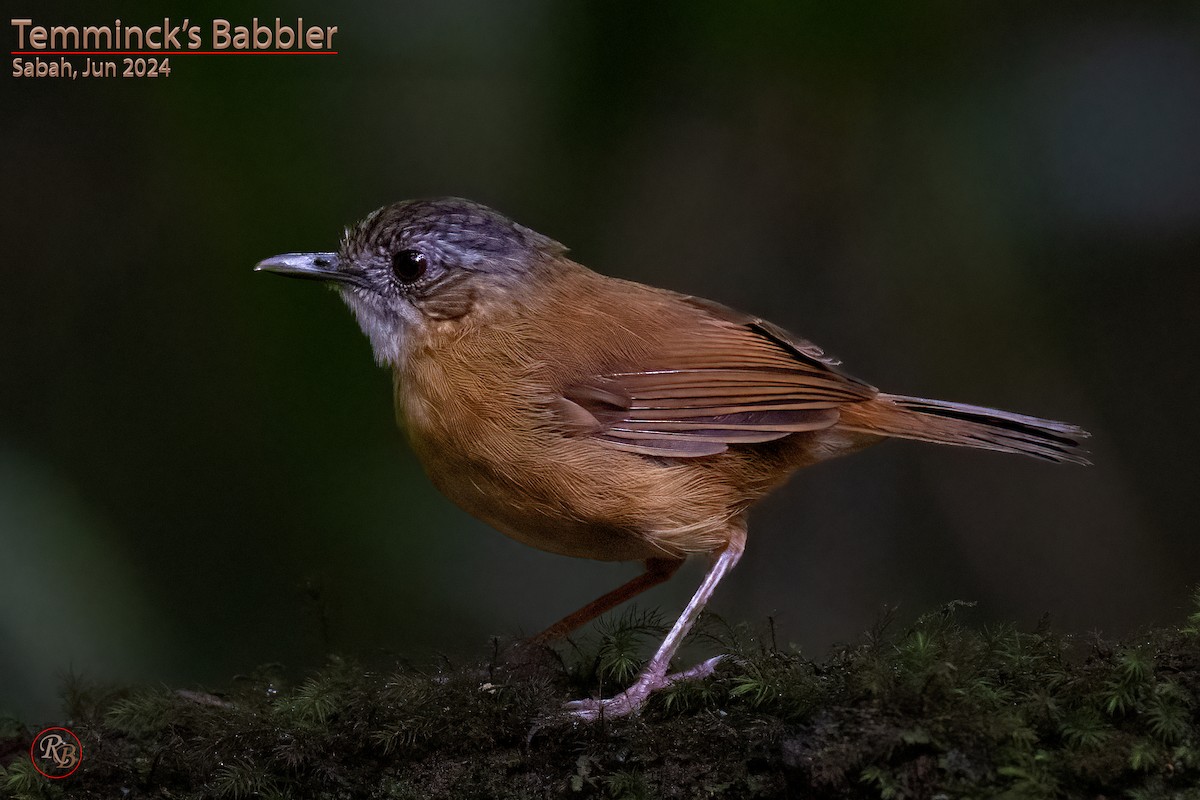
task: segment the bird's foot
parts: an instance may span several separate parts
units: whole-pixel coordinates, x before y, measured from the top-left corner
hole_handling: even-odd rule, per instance
[[[651,669],[647,669],[632,686],[623,692],[606,699],[587,699],[568,702],[564,707],[574,716],[585,721],[594,721],[600,718],[613,718],[638,713],[652,693],[677,682],[700,679],[710,676],[724,656],[715,656],[689,669],[666,675],[657,674]]]

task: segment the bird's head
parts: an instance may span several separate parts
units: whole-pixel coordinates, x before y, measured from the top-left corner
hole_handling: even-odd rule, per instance
[[[337,252],[287,253],[257,263],[255,269],[292,277],[323,281],[337,288],[371,342],[377,362],[397,365],[406,334],[434,322],[465,319],[482,304],[512,302],[536,288],[537,273],[550,267],[567,249],[548,237],[520,225],[484,205],[457,198],[402,201],[377,210],[346,230]]]

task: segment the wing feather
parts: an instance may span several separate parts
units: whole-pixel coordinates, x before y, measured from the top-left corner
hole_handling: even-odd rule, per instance
[[[711,302],[680,296],[681,300],[693,306],[701,323],[696,329],[667,342],[651,362],[587,377],[563,391],[560,416],[571,434],[592,436],[611,447],[650,456],[688,458],[717,455],[732,445],[750,445],[772,441],[792,434],[828,428],[839,420],[839,406],[873,397],[878,390],[838,370],[838,362],[813,344],[760,319],[750,317]]]

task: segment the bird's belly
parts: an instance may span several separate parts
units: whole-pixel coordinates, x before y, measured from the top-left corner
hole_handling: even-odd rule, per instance
[[[428,475],[437,488],[459,507],[517,541],[542,550],[568,556],[608,561],[640,560],[667,555],[661,547],[634,526],[623,526],[598,521],[585,509],[572,506],[563,491],[545,490],[545,476],[522,475],[520,470],[510,466],[501,472],[467,457],[457,457],[448,449],[427,447],[414,440],[414,447]],[[565,486],[587,480],[586,476],[571,475],[568,470],[555,476]],[[546,494],[554,496],[557,502],[547,502]]]

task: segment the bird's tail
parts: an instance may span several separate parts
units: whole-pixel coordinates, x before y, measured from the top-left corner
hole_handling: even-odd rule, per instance
[[[1091,434],[1075,425],[989,408],[958,403],[881,393],[871,400],[843,406],[838,427],[857,432],[1028,455],[1051,461],[1090,464],[1079,444]]]

